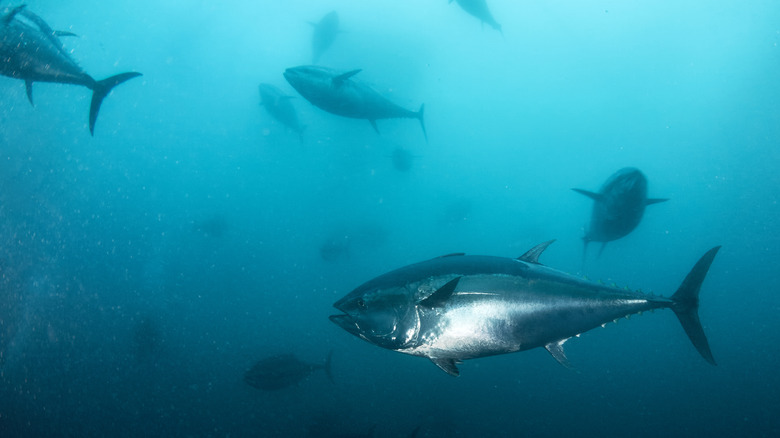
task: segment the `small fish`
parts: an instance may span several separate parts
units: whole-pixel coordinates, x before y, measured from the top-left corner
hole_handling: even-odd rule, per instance
[[[412,166],[415,156],[409,151],[401,147],[397,147],[393,150],[391,158],[393,165],[395,169],[402,172],[406,172],[410,170]]]

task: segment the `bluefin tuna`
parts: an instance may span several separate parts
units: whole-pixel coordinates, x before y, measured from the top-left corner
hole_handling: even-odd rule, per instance
[[[336,11],[333,11],[323,16],[319,22],[315,23],[311,22],[310,24],[314,27],[312,38],[312,63],[316,65],[322,55],[334,42],[339,32],[339,18]]]
[[[269,391],[278,390],[297,384],[315,371],[320,370],[324,370],[331,381],[333,381],[331,371],[331,363],[332,351],[328,355],[324,364],[312,364],[301,361],[294,354],[282,354],[266,358],[257,362],[248,370],[244,373],[244,381],[249,385],[258,389]]]
[[[261,98],[261,105],[277,120],[298,134],[302,142],[303,140],[303,127],[300,123],[298,117],[297,112],[290,101],[294,97],[285,94],[278,88],[270,84],[259,84],[259,91]]]
[[[6,9],[0,16],[0,74],[13,78],[24,80],[29,101],[33,104],[32,87],[33,82],[46,82],[86,86],[93,91],[89,117],[89,132],[94,135],[94,127],[102,101],[114,87],[141,74],[136,72],[123,73],[98,81],[85,72],[70,56],[59,39],[60,36],[73,36],[72,33],[53,30],[42,18],[29,11],[23,5],[12,9]]]
[[[464,360],[528,350],[543,346],[561,365],[570,366],[563,347],[568,340],[590,330],[621,318],[656,309],[669,308],[675,313],[692,343],[705,360],[714,366],[715,362],[698,316],[700,287],[720,246],[713,248],[702,256],[673,295],[667,298],[595,283],[539,264],[539,255],[550,245],[550,241],[536,246],[517,259],[489,256],[448,255],[397,269],[366,282],[333,305],[343,313],[330,316],[330,320],[348,332],[374,345],[403,353],[427,358],[450,375],[459,375],[457,364]]]
[[[501,25],[496,21],[491,13],[485,0],[455,0],[462,9],[471,15],[479,19],[483,24],[487,24],[500,32],[501,32]],[[449,0],[449,4],[453,2],[453,0]]]
[[[640,170],[628,167],[617,171],[604,183],[598,193],[576,188],[571,189],[594,200],[590,224],[584,238],[584,252],[590,241],[602,242],[601,253],[608,242],[624,237],[637,227],[643,216],[646,206],[669,200],[664,198],[647,198],[647,180]]]
[[[393,103],[366,84],[353,78],[361,69],[352,70],[347,72],[339,72],[329,68],[317,66],[299,66],[286,69],[284,76],[287,81],[306,99],[314,105],[328,112],[345,117],[368,120],[377,132],[379,132],[375,120],[391,118],[415,118],[419,120],[424,134],[427,140],[423,119],[424,105],[416,112],[405,109]]]

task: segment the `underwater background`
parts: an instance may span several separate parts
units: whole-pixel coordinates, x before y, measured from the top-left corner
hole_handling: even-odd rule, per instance
[[[780,8],[775,1],[488,0],[500,32],[444,0],[76,1],[29,1],[26,6],[55,28],[78,34],[62,41],[80,65],[97,79],[132,70],[144,75],[117,87],[104,102],[93,138],[86,127],[91,91],[81,86],[35,83],[35,106],[28,104],[23,81],[0,76],[0,436],[503,436],[780,436],[780,297],[780,193]],[[718,366],[708,365],[691,345],[672,312],[663,310],[589,332],[565,344],[574,371],[559,366],[544,349],[466,361],[455,379],[423,359],[380,349],[350,335],[329,321],[333,302],[372,277],[408,264],[453,252],[514,257],[549,239],[557,239],[540,260],[551,268],[669,296],[706,249],[723,244],[702,287],[700,315]],[[285,68],[312,63],[312,23],[337,10],[341,31],[318,63],[340,70],[364,69],[358,76],[399,106],[416,110],[424,103],[428,142],[415,119],[379,120],[378,135],[367,121],[332,116],[306,102],[282,77]],[[593,244],[583,260],[582,239],[593,202],[570,188],[596,190],[616,170],[629,166],[640,168],[649,180],[649,197],[671,199],[648,208],[637,229],[598,252]],[[244,374],[258,359],[290,352],[306,363],[321,364],[332,350],[332,383],[322,371],[278,391],[261,391],[244,383]],[[273,84],[289,95],[304,129],[301,138],[260,107],[259,83]]]

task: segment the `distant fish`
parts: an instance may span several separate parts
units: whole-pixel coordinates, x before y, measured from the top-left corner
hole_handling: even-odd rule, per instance
[[[216,215],[207,219],[193,223],[193,231],[205,237],[212,238],[222,238],[228,228],[228,224],[225,218],[220,215]]]
[[[300,123],[298,117],[297,112],[290,101],[294,97],[285,94],[278,88],[270,84],[263,83],[259,85],[259,91],[261,98],[261,105],[277,120],[298,134],[302,142],[303,140],[303,128]]]
[[[484,24],[487,24],[500,32],[501,32],[501,25],[495,20],[490,11],[485,0],[455,0],[464,11],[477,18]],[[450,4],[454,0],[449,0]]]
[[[312,63],[316,65],[322,55],[333,43],[339,31],[339,20],[337,12],[333,11],[324,16],[318,23],[310,23],[314,28],[312,40],[312,52],[313,54]]]
[[[342,236],[336,236],[329,238],[320,245],[319,250],[321,259],[328,262],[333,262],[348,258],[350,254],[351,239],[347,234]]]
[[[454,225],[462,223],[469,220],[472,215],[473,207],[473,203],[470,199],[462,198],[451,202],[446,206],[438,217],[437,224],[438,226],[447,225]]]
[[[160,324],[156,319],[150,316],[145,316],[133,326],[133,352],[137,362],[145,362],[153,359],[161,352],[163,342]]]
[[[669,199],[647,198],[647,181],[642,172],[635,168],[623,168],[612,175],[602,186],[598,193],[575,188],[571,189],[595,200],[588,230],[583,238],[586,251],[589,241],[603,242],[600,253],[605,247],[607,242],[615,240],[625,236],[635,229],[642,217],[646,206],[666,201]]]
[[[392,162],[395,169],[404,172],[409,171],[411,168],[415,157],[409,151],[405,149],[400,147],[396,147],[393,151],[392,156]]]
[[[68,32],[54,31],[43,19],[31,12],[27,11],[24,5],[11,9],[7,8],[0,13],[0,74],[25,81],[28,99],[32,103],[32,82],[50,82],[85,86],[93,91],[89,117],[89,132],[94,135],[94,127],[102,101],[114,87],[141,74],[136,72],[122,73],[97,82],[89,75],[70,57],[58,37],[74,35]]]
[[[417,113],[406,109],[393,103],[364,83],[351,78],[359,73],[360,69],[350,71],[343,73],[328,68],[317,66],[299,66],[286,69],[284,76],[287,81],[305,98],[314,105],[330,113],[346,117],[368,120],[378,133],[376,120],[390,118],[415,118],[419,120],[424,134],[427,137],[423,120],[424,104]]]
[[[329,379],[333,382],[331,371],[331,362],[332,352],[328,354],[324,364],[311,364],[303,362],[298,359],[292,354],[285,354],[269,357],[261,360],[254,364],[244,375],[244,381],[249,385],[258,389],[269,391],[282,389],[297,384],[314,372],[321,369],[325,371]]]

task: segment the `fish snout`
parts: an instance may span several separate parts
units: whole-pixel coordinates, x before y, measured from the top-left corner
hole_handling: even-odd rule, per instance
[[[330,315],[329,317],[330,321],[334,323],[346,331],[356,336],[360,336],[360,330],[357,325],[354,319],[350,316],[346,314],[340,314],[338,315]]]

